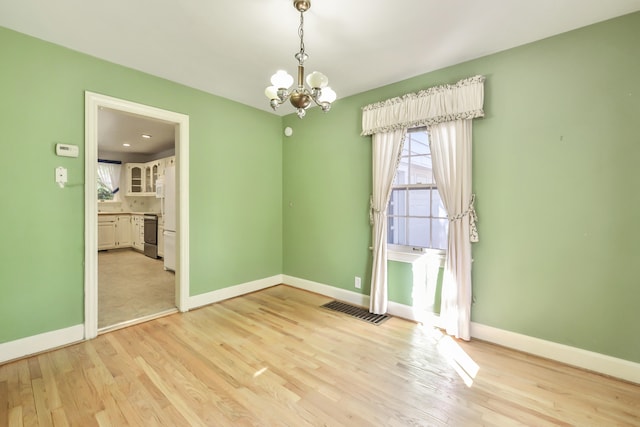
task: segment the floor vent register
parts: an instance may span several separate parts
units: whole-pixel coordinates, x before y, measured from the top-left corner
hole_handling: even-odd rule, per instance
[[[335,311],[347,314],[358,319],[374,325],[379,325],[391,317],[388,315],[382,315],[370,313],[367,309],[338,301],[332,301],[321,306],[334,311]]]

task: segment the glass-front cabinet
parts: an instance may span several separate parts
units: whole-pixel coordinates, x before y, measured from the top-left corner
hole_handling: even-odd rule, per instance
[[[151,193],[152,191],[153,182],[151,169],[152,169],[151,165],[147,164],[146,166],[145,164],[145,192],[147,193]]]
[[[159,162],[154,162],[151,173],[152,179],[152,190],[155,194],[156,190],[156,186],[159,175]]]
[[[144,188],[143,174],[144,164],[132,163],[127,163],[127,195],[142,195]]]
[[[156,196],[156,191],[158,178],[162,175],[162,167],[164,159],[161,159],[145,163],[127,163],[127,191],[126,195],[131,196]]]

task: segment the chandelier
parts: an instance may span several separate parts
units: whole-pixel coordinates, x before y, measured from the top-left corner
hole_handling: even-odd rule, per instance
[[[336,97],[336,93],[328,86],[328,78],[322,73],[315,71],[306,76],[306,83],[310,89],[304,86],[304,63],[308,56],[305,51],[304,40],[304,12],[308,10],[311,6],[310,0],[293,0],[293,5],[300,13],[300,24],[298,32],[300,40],[300,51],[294,55],[298,62],[298,73],[297,86],[289,91],[295,79],[284,70],[278,70],[271,78],[271,85],[265,89],[265,94],[270,100],[271,107],[275,110],[283,103],[288,100],[296,108],[298,117],[302,118],[306,115],[306,110],[313,102],[320,107],[325,112],[329,111],[331,107],[331,103],[335,101]]]

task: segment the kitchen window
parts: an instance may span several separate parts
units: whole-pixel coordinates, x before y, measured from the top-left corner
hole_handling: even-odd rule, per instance
[[[448,222],[447,215],[433,176],[431,152],[426,127],[408,130],[401,155],[401,159],[397,170],[387,211],[388,221],[388,247],[391,251],[412,252],[422,252],[426,249],[446,250],[447,246]]]
[[[99,159],[97,167],[97,187],[98,201],[102,202],[109,201],[115,201],[119,200],[119,187],[121,171],[121,161],[115,161]]]

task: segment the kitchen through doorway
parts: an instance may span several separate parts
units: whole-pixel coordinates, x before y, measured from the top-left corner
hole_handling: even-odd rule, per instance
[[[94,339],[99,333],[137,323],[175,311],[186,312],[189,308],[189,163],[189,116],[171,111],[87,91],[85,97],[85,284],[84,339]],[[142,141],[147,143],[148,152],[130,153],[121,158],[104,159],[118,165],[119,172],[108,172],[118,181],[103,175],[99,180],[98,159],[133,146],[136,141],[116,134],[122,127],[98,118],[106,113],[135,122],[146,120],[156,124],[168,126],[169,132],[173,137],[164,148],[153,147],[153,132],[159,136],[158,130],[138,129]],[[100,298],[99,291],[104,283],[104,288],[128,303],[120,305],[134,308],[123,318],[103,318],[99,325],[99,307],[106,308],[108,303]],[[152,289],[144,286],[145,281],[157,284],[162,281],[156,277],[170,277],[169,283],[173,285],[172,302],[162,297],[169,308],[154,308],[151,302]],[[121,281],[118,286],[103,280],[99,287],[100,266],[109,277],[124,277],[131,282]],[[156,224],[155,233],[145,233],[145,224],[149,221]],[[168,181],[175,184],[172,189],[162,179],[167,173],[174,176]],[[141,313],[131,302],[139,304],[154,314]],[[174,210],[167,210],[166,198],[170,195],[173,200]],[[144,291],[136,293],[133,283]],[[113,315],[117,308],[106,310]],[[99,262],[99,254],[106,255]],[[99,137],[103,133],[111,137]]]
[[[103,332],[125,326],[176,311],[175,299],[175,244],[165,246],[165,220],[171,216],[171,229],[175,240],[175,197],[165,198],[165,191],[170,189],[175,196],[175,169],[176,165],[175,146],[176,124],[109,108],[101,107],[98,111],[98,160],[97,164],[98,286],[98,331]]]

